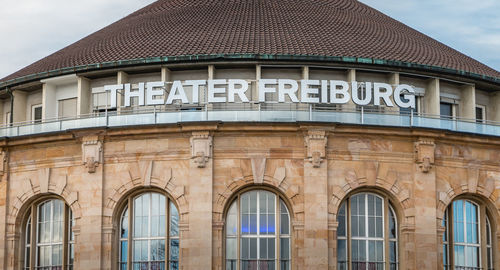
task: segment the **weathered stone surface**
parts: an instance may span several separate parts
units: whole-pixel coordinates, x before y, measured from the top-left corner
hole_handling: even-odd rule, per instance
[[[75,269],[114,269],[116,262],[118,217],[129,194],[143,190],[164,190],[179,208],[181,235],[181,269],[224,269],[224,229],[227,207],[240,191],[250,188],[265,188],[273,190],[288,203],[292,217],[292,269],[336,269],[336,236],[338,207],[349,195],[359,191],[373,191],[386,196],[395,209],[399,226],[399,251],[400,269],[440,269],[442,227],[439,225],[446,207],[458,196],[468,196],[487,206],[493,224],[499,224],[500,186],[500,145],[465,136],[451,140],[434,137],[429,141],[409,133],[389,134],[382,129],[336,127],[334,133],[322,132],[316,126],[310,134],[307,127],[299,127],[292,124],[281,127],[259,126],[258,132],[225,124],[230,131],[205,130],[200,126],[182,131],[178,128],[152,134],[148,130],[124,129],[102,137],[102,160],[90,175],[82,160],[82,141],[78,139],[35,143],[28,148],[19,143],[9,148],[9,159],[0,188],[0,269],[19,269],[22,259],[17,251],[21,246],[21,227],[31,202],[51,196],[60,196],[71,208],[76,218],[76,254]],[[205,152],[204,167],[197,159],[196,152]],[[426,173],[422,166],[427,156],[430,167]],[[500,256],[496,248],[496,259]]]

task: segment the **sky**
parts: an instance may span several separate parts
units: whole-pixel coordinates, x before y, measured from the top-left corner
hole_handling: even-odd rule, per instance
[[[0,14],[0,79],[40,59],[53,53],[149,4],[156,0],[93,0],[79,1],[57,0],[0,0],[1,5]],[[500,0],[359,0],[362,2],[451,47],[500,71]]]

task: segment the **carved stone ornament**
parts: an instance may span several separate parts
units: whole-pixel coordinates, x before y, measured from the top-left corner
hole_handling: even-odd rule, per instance
[[[429,172],[434,164],[434,155],[435,147],[434,140],[430,139],[419,139],[415,144],[415,152],[416,162],[421,170],[422,172],[427,173]]]
[[[211,156],[212,152],[212,137],[208,131],[202,131],[198,132],[193,132],[190,140],[191,144],[192,156],[193,161],[197,166],[199,168],[204,168],[209,160]]]
[[[95,173],[98,166],[102,161],[101,155],[102,151],[102,142],[97,135],[93,135],[87,136],[82,137],[82,160],[84,165],[87,169],[88,173]]]
[[[3,176],[5,173],[7,169],[7,163],[8,153],[5,149],[1,149],[0,152],[0,176]]]
[[[307,158],[309,162],[311,162],[314,168],[319,168],[326,155],[326,150],[327,140],[326,131],[322,130],[308,130],[305,135],[305,144],[307,151]]]

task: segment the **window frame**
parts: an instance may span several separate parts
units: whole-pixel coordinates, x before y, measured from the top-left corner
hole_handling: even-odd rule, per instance
[[[70,245],[74,245],[74,239],[72,244],[69,241],[69,235],[70,222],[70,215],[73,215],[71,209],[64,199],[57,196],[48,196],[35,201],[28,207],[27,213],[24,219],[22,236],[20,239],[22,244],[21,247],[21,252],[23,260],[21,264],[22,269],[36,270],[39,266],[37,266],[39,244],[37,238],[39,234],[38,218],[39,208],[44,203],[54,200],[60,200],[63,204],[62,244],[62,255],[61,262],[62,260],[61,270],[69,270],[74,268],[69,263],[69,249]],[[30,254],[26,253],[28,246],[27,239],[28,225],[30,225],[30,241],[29,246],[30,250]],[[26,266],[28,255],[30,263],[28,267]],[[51,245],[55,243],[50,243]]]
[[[42,110],[42,115],[43,113],[43,109],[42,104],[36,104],[31,106],[31,121],[35,123],[39,123],[42,122],[43,116],[43,114],[40,119],[35,119],[36,114],[35,111],[37,108],[41,108]]]
[[[337,214],[343,205],[345,208],[344,213],[345,217],[344,221],[345,231],[345,236],[338,237],[336,232],[336,239],[335,243],[337,250],[335,255],[337,259],[336,264],[338,268],[338,240],[345,240],[346,244],[345,252],[346,260],[346,269],[352,269],[352,241],[353,239],[351,231],[351,214],[350,199],[354,196],[362,194],[366,195],[372,195],[382,199],[383,206],[382,207],[382,229],[383,237],[376,239],[372,237],[355,237],[355,239],[364,239],[365,241],[372,240],[378,240],[383,239],[383,269],[400,269],[400,265],[401,259],[399,258],[400,250],[400,230],[398,216],[396,209],[392,201],[388,196],[372,190],[362,190],[348,195],[339,205]],[[389,225],[389,212],[393,213],[396,230],[395,231],[395,238],[390,238]],[[391,268],[390,247],[391,242],[396,242],[395,268]],[[366,216],[365,224],[367,224],[369,216],[367,210],[368,204],[365,200],[365,218]],[[368,227],[365,227],[366,236],[368,234]],[[367,259],[369,255],[367,251],[366,255]],[[367,263],[366,268],[370,267]],[[366,262],[371,262],[367,260]]]
[[[487,119],[486,118],[487,114],[486,113],[486,106],[478,104],[476,104],[475,109],[482,109],[481,110],[481,119],[478,119],[477,116],[476,110],[475,110],[476,116],[475,114],[475,119],[477,123],[486,123]]]
[[[170,252],[171,246],[171,240],[178,240],[179,245],[180,247],[180,213],[179,208],[175,200],[167,193],[162,190],[151,188],[153,189],[142,189],[128,194],[120,205],[117,217],[118,229],[114,239],[114,243],[117,247],[115,252],[113,252],[113,258],[112,269],[121,269],[121,241],[127,241],[127,260],[125,269],[129,270],[133,270],[133,242],[144,238],[150,241],[152,238],[165,239],[165,260],[164,258],[165,265],[164,269],[170,269],[170,262],[177,262],[178,269],[180,269],[181,256],[180,258],[180,251],[176,260],[171,260]],[[146,237],[134,238],[133,233],[133,217],[134,213],[133,208],[134,200],[139,197],[145,194],[153,194],[154,192],[165,197],[165,237]],[[178,230],[177,235],[173,236],[170,235],[171,211],[170,203],[174,205],[177,210],[178,218]],[[127,224],[128,228],[128,233],[126,238],[121,238],[122,218],[125,211],[128,211],[128,220]],[[151,207],[148,211],[151,212]]]
[[[276,262],[275,269],[280,269],[282,259],[281,258],[281,238],[287,238],[289,242],[288,258],[289,264],[289,269],[293,269],[294,262],[293,253],[293,232],[292,223],[293,217],[290,204],[289,203],[285,196],[271,188],[264,186],[257,187],[251,187],[245,188],[237,192],[228,202],[224,210],[224,225],[222,233],[223,237],[222,244],[223,255],[222,256],[222,269],[227,269],[227,256],[226,243],[228,238],[227,233],[227,218],[231,207],[234,203],[236,204],[237,228],[236,236],[230,237],[236,239],[236,270],[241,270],[241,239],[243,238],[241,232],[241,196],[246,193],[253,191],[266,191],[275,195],[275,234],[271,238],[275,238],[275,257],[274,261]],[[280,203],[282,200],[288,213],[289,223],[288,230],[288,234],[281,234],[281,207]],[[257,247],[258,258],[261,251]],[[261,240],[260,232],[256,238]],[[257,218],[260,219],[260,214],[257,214]],[[253,235],[248,238],[255,238]],[[259,226],[258,219],[257,221],[257,226]],[[258,246],[260,241],[257,240]]]
[[[478,256],[479,260],[479,266],[475,267],[469,267],[469,269],[488,269],[488,260],[487,253],[490,246],[493,251],[495,247],[495,242],[492,241],[489,247],[486,237],[487,237],[487,224],[489,221],[490,229],[490,238],[495,233],[491,224],[491,216],[486,205],[481,201],[469,196],[459,197],[452,200],[450,204],[446,207],[444,215],[446,215],[447,223],[444,232],[448,240],[447,244],[447,249],[443,249],[445,244],[443,241],[440,247],[445,252],[448,259],[448,268],[442,262],[442,269],[455,269],[454,247],[455,248],[454,236],[453,203],[457,201],[468,201],[477,207],[478,225],[478,240],[479,244],[475,245],[479,248],[479,252]],[[495,252],[491,252],[491,261],[493,265],[490,266],[494,269],[495,265]],[[458,245],[464,246],[462,242]]]

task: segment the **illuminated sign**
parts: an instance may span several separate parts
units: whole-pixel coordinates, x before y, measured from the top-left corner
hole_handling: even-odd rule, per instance
[[[258,102],[301,103],[346,104],[350,102],[362,106],[371,104],[377,106],[384,105],[390,107],[397,106],[403,108],[415,108],[415,92],[412,86],[403,84],[394,87],[388,83],[370,82],[350,82],[335,80],[308,80],[274,79],[262,79],[257,81]],[[200,103],[200,90],[206,91],[206,99],[201,102],[210,103],[250,103],[247,93],[249,89],[249,82],[241,79],[216,79],[214,80],[198,80],[174,81],[168,84],[162,81],[156,82],[141,82],[132,90],[132,84],[105,85],[104,89],[110,93],[111,102],[109,107],[116,108],[117,104],[117,94],[123,94],[125,108],[131,106],[131,98],[137,98],[139,106],[171,104],[175,103],[190,104]],[[357,89],[357,91],[350,91],[350,89]]]

